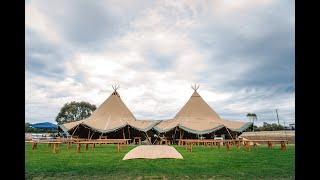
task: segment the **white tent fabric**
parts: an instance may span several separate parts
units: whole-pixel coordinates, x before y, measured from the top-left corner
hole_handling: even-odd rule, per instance
[[[80,124],[93,130],[103,133],[113,132],[114,131],[122,128],[128,125],[140,131],[144,131],[145,132],[151,130],[152,128],[161,133],[169,131],[177,127],[189,132],[196,134],[206,134],[220,129],[225,127],[233,131],[242,132],[253,124],[250,122],[225,120],[221,118],[203,99],[196,90],[187,102],[173,119],[159,121],[151,120],[137,120],[132,113],[124,103],[116,90],[92,113],[91,117],[75,122],[67,123],[60,125],[61,129],[67,131],[74,128]]]
[[[80,124],[93,130],[98,132],[105,133],[111,132],[122,128],[128,125],[138,130],[146,132],[156,125],[160,121],[137,120],[132,113],[123,102],[118,92],[114,91],[92,114],[91,116],[83,120],[70,123],[63,124],[61,127],[65,129],[69,130],[75,127]]]
[[[203,99],[198,93],[199,92],[195,91],[194,92],[188,101],[176,115],[173,119],[161,121],[159,124],[154,127],[155,130],[161,133],[170,131],[176,127],[178,127],[188,132],[196,134],[206,134],[220,129],[225,127],[234,131],[241,132],[249,127],[252,123],[249,122],[225,120],[220,117]]]

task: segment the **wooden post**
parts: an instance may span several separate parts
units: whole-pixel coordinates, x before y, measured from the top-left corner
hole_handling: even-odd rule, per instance
[[[33,151],[36,147],[36,142],[32,142],[32,149]]]
[[[86,143],[86,147],[85,145],[86,150],[88,150],[88,143]]]
[[[59,153],[60,149],[60,144],[59,142],[57,147],[59,148],[57,149]]]
[[[80,153],[81,147],[81,143],[78,143],[77,146],[77,153]]]
[[[53,148],[51,149],[53,149],[53,153],[56,153],[56,144],[53,144]]]
[[[122,130],[123,135],[123,139],[125,139],[124,127]]]
[[[226,146],[227,150],[230,150],[230,146],[229,142],[226,142]]]
[[[131,139],[130,136],[131,138],[130,134],[129,125],[128,127],[128,131],[129,139]]]
[[[250,151],[250,142],[248,141],[244,142],[246,143],[246,149]]]
[[[286,142],[285,141],[281,141],[281,150],[286,150]]]

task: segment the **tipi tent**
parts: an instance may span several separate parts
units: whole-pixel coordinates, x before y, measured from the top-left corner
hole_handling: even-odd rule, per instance
[[[176,115],[173,119],[166,120],[162,121],[153,128],[160,133],[166,133],[172,131],[175,135],[177,129],[186,131],[187,133],[197,135],[207,135],[211,133],[214,133],[220,130],[223,131],[225,130],[229,135],[234,134],[240,133],[252,125],[252,122],[237,121],[233,121],[222,119],[203,99],[197,92],[198,87],[193,87],[194,91],[192,95],[188,101]]]
[[[83,137],[96,138],[103,134],[108,135],[115,138],[131,138],[135,135],[140,134],[146,135],[146,132],[152,129],[160,121],[137,120],[132,113],[128,108],[123,102],[118,92],[117,91],[118,87],[114,87],[114,92],[93,112],[91,116],[85,119],[60,125],[60,128],[64,130],[69,132],[69,134],[77,135]]]

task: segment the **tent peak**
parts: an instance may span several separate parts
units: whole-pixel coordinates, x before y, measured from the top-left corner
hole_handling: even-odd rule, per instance
[[[116,91],[118,90],[120,86],[116,84],[114,85],[112,85],[112,87],[114,91],[112,94],[113,95],[118,95],[119,96],[118,92]]]
[[[191,87],[195,92],[199,89],[200,85],[194,84],[194,87],[192,84]]]

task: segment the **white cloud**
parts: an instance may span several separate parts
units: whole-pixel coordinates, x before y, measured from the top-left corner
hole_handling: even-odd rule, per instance
[[[41,35],[41,38],[44,38],[48,40],[48,41],[52,41],[54,43],[58,43],[62,41],[60,36],[57,32],[55,25],[49,18],[47,18],[45,14],[38,9],[38,7],[33,5],[29,3],[26,3],[25,10],[26,14],[25,19],[25,26],[35,31]],[[29,40],[32,41],[32,39]]]

